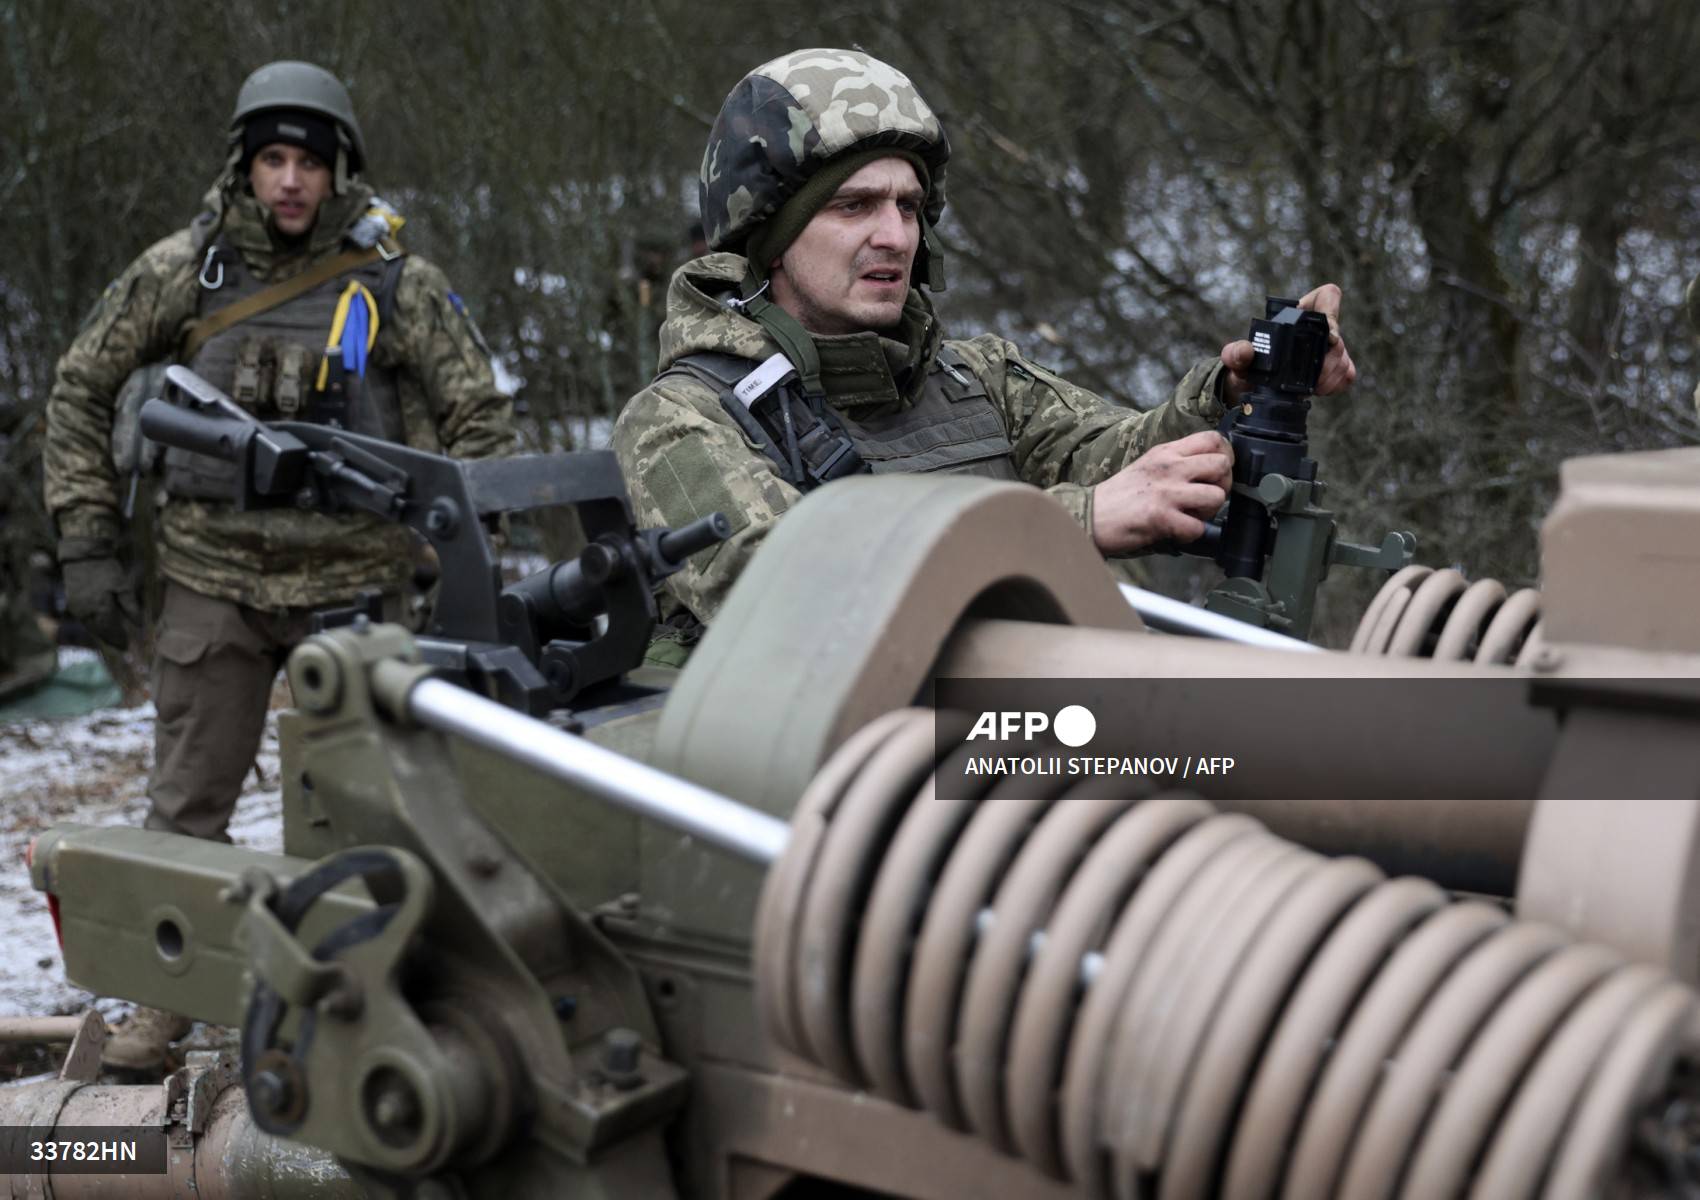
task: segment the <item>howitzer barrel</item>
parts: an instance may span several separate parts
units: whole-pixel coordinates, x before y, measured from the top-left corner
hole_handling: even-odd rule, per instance
[[[1528,705],[1525,685],[1507,671],[1491,677],[1479,668],[1442,668],[1428,661],[1378,660],[1372,674],[1360,658],[1341,654],[1289,655],[1223,643],[1008,621],[980,621],[964,626],[945,648],[937,665],[940,677],[989,680],[1033,678],[1138,680],[1115,704],[1114,722],[1137,729],[1152,746],[1194,744],[1206,737],[1245,763],[1280,764],[1270,771],[1243,770],[1191,784],[1219,806],[1251,810],[1274,831],[1324,853],[1363,853],[1390,872],[1419,872],[1448,887],[1501,895],[1513,894],[1534,796],[1538,795],[1559,734],[1553,712]],[[1211,712],[1231,679],[1244,696],[1242,711]],[[1427,695],[1444,696],[1448,703],[1416,703]]]
[[[143,433],[153,441],[227,461],[238,461],[251,431],[249,427],[233,420],[205,416],[159,399],[149,401],[142,407],[140,421]]]

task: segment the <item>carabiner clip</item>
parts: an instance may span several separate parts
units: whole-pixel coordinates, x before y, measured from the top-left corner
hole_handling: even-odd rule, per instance
[[[199,283],[208,290],[218,290],[224,282],[224,269],[222,261],[217,258],[217,245],[208,247],[199,276]],[[209,280],[208,276],[209,270],[216,266],[217,270],[215,278]]]
[[[764,280],[759,288],[747,298],[732,298],[725,301],[726,306],[736,312],[743,312],[747,306],[759,298],[769,287],[771,280]]]

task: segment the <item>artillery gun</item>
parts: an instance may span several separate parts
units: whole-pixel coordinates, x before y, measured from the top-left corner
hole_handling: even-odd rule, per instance
[[[30,870],[61,921],[68,976],[85,987],[242,1028],[240,1059],[199,1058],[158,1088],[113,1088],[92,1080],[99,1021],[82,1022],[62,1079],[0,1093],[11,1126],[147,1126],[167,1142],[167,1171],[124,1178],[124,1195],[770,1197],[832,1184],[909,1197],[1676,1195],[1694,1187],[1694,1067],[1699,1050],[1700,618],[1683,600],[1700,574],[1699,453],[1669,452],[1566,463],[1561,500],[1545,525],[1542,633],[1523,610],[1482,654],[1496,617],[1464,588],[1394,576],[1360,638],[1375,653],[1329,654],[1160,636],[1146,628],[1062,510],[1022,486],[940,477],[857,478],[819,490],[775,529],[663,702],[574,708],[543,720],[435,677],[418,638],[363,619],[315,636],[289,662],[296,710],[285,726],[285,855],[272,856],[140,830],[58,827],[37,839]],[[1182,790],[1058,773],[967,769],[984,751],[949,700],[1058,686],[1157,747],[1200,733],[1253,770],[1191,776]],[[111,1176],[13,1177],[15,1194],[101,1195]]]

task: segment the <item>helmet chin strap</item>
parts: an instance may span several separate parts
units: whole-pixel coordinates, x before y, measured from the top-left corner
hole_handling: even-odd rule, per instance
[[[338,147],[334,168],[333,183],[334,193],[339,196],[346,194],[350,180],[348,166],[350,159],[350,141],[346,132],[339,124],[336,128]]]
[[[740,288],[740,297],[730,305],[761,326],[781,349],[796,370],[804,395],[824,395],[824,387],[820,380],[820,358],[813,337],[792,315],[771,299],[771,280],[766,269],[758,265],[755,259],[747,259],[748,266]],[[922,248],[916,262],[918,284],[933,292],[945,290],[944,250],[933,225],[922,217]]]
[[[932,222],[923,217],[921,221],[923,263],[916,263],[924,275],[920,281],[931,293],[946,290],[945,259],[943,247]]]

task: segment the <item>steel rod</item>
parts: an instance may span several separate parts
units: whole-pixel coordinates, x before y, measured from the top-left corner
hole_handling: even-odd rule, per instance
[[[1321,647],[1163,596],[1130,584],[1119,584],[1123,596],[1149,626],[1160,631],[1196,636],[1268,648],[1311,653],[1322,653]]]

